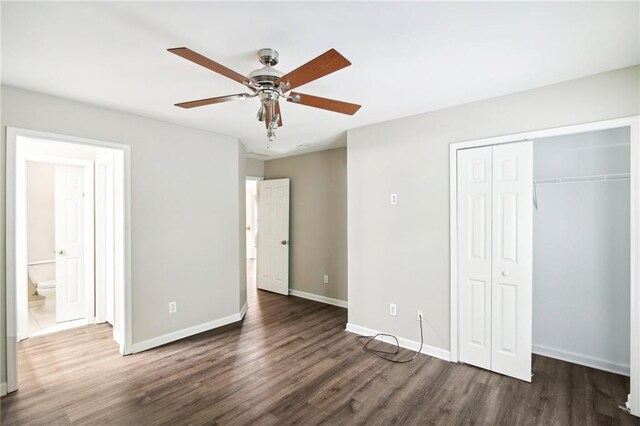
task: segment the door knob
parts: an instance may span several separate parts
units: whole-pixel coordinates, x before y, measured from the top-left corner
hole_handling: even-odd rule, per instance
[[[282,240],[281,243],[282,245],[286,245],[291,243],[290,242],[286,240]]]
[[[55,252],[59,255],[65,255],[65,251],[62,249]]]
[[[504,271],[503,270],[502,275],[506,277],[510,275],[510,272],[508,271]]]

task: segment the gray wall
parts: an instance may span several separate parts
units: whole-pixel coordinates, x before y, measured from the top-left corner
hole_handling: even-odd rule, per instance
[[[416,309],[425,310],[425,344],[448,350],[449,343],[449,144],[455,142],[635,115],[640,114],[640,67],[635,66],[581,79],[360,128],[348,132],[348,223],[349,323],[399,335],[412,340],[420,340],[416,319]],[[389,206],[389,193],[398,193],[398,206]],[[397,317],[388,316],[389,302],[397,304]]]
[[[630,181],[536,184],[538,207],[533,212],[533,351],[612,369],[624,366],[617,371],[628,371],[630,351]],[[616,129],[540,139],[534,141],[534,179],[630,173],[630,128]]]
[[[27,247],[28,251],[27,258],[29,263],[50,260],[54,260],[55,240],[55,190],[54,186],[55,172],[55,166],[51,164],[28,161],[26,169],[27,179]],[[35,283],[55,279],[55,263],[49,263],[29,266],[29,276]]]
[[[247,157],[245,165],[246,167],[246,176],[259,177],[264,177],[265,167],[265,162],[261,160],[252,159]]]
[[[28,261],[30,262],[50,260],[54,258],[55,242],[54,190],[55,166],[51,164],[28,161],[26,169],[27,179],[27,235]]]
[[[4,271],[5,213],[5,126],[10,126],[122,143],[131,145],[131,219],[132,319],[134,343],[235,314],[243,303],[241,287],[245,286],[244,275],[244,239],[237,238],[243,226],[240,187],[244,185],[244,154],[242,146],[235,138],[175,125],[134,115],[9,87],[2,87],[2,137],[0,169],[0,214],[2,251],[0,257]],[[6,378],[5,345],[5,272],[0,275],[2,318],[1,334],[2,382]],[[178,311],[171,315],[167,312],[169,301],[177,301]]]
[[[330,150],[273,160],[265,161],[265,179],[290,178],[291,191],[290,210],[290,237],[292,242],[290,252],[290,287],[297,290],[347,301],[347,169],[346,148]],[[323,284],[323,278],[325,274],[329,275],[329,284]]]

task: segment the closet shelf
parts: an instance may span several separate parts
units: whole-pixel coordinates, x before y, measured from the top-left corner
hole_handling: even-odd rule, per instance
[[[613,174],[593,175],[585,176],[565,177],[561,177],[541,179],[534,179],[533,181],[534,185],[543,184],[551,184],[574,183],[596,182],[619,181],[625,181],[630,180],[630,173],[623,173],[619,174]]]

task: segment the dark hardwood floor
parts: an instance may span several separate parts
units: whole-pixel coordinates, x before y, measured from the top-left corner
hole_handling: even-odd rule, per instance
[[[529,384],[470,366],[454,364],[422,355],[409,364],[392,364],[363,352],[354,335],[344,331],[347,315],[345,309],[292,297],[286,297],[249,288],[249,311],[243,322],[205,333],[139,354],[123,357],[119,355],[108,325],[89,326],[21,342],[19,346],[20,391],[1,399],[1,421],[2,425],[25,424],[172,424],[341,424],[452,424],[565,425],[640,424],[640,420],[617,408],[626,398],[629,385],[625,377],[538,356],[534,357],[534,381]]]

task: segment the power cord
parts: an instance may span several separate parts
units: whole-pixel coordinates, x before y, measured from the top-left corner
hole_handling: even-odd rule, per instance
[[[407,363],[413,361],[421,351],[423,347],[423,328],[422,324],[423,320],[422,315],[419,315],[420,321],[419,320],[420,325],[421,339],[420,348],[410,359],[402,360],[393,359],[384,355],[395,355],[399,353],[400,345],[396,336],[384,333],[379,333],[374,336],[356,336],[356,340],[363,346],[363,350],[373,354],[384,360],[395,363]],[[377,338],[382,336],[390,337],[395,340],[396,344],[395,351],[388,351],[369,348],[369,344]],[[363,343],[363,339],[366,339],[366,343]]]

